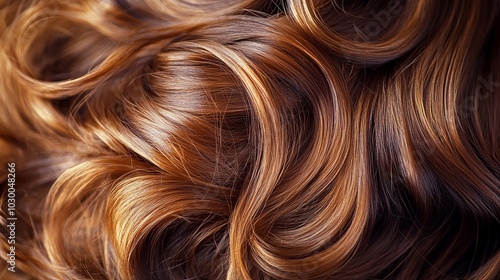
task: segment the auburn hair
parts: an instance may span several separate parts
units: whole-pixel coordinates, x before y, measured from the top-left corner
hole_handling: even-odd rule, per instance
[[[0,4],[0,162],[2,279],[431,279],[500,279],[500,1],[491,0],[457,1],[415,0],[370,1],[310,0],[4,0]],[[16,274],[7,270],[11,245],[8,241],[8,167],[15,163],[16,228],[15,233]]]

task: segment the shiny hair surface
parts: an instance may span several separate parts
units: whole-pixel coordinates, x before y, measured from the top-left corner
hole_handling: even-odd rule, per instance
[[[0,11],[0,172],[2,279],[308,279],[500,279],[500,2],[495,0],[448,1],[422,0],[361,1],[319,0],[1,0]],[[11,246],[8,237],[9,164],[15,164],[16,272],[7,271]]]

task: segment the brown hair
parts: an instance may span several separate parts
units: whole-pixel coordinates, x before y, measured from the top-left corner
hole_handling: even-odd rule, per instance
[[[16,163],[16,267],[28,278],[47,279],[498,279],[500,272],[500,2],[492,0],[450,1],[211,0],[96,0],[74,1],[43,0],[7,1],[0,4],[0,174],[2,210],[1,258],[6,259],[11,246],[7,239],[8,163]],[[5,280],[14,277],[3,261]]]

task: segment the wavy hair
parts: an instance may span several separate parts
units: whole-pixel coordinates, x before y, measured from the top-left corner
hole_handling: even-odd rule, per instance
[[[500,279],[500,2],[493,0],[455,1],[413,0],[372,1],[308,0],[70,0],[5,0],[0,3],[0,112],[1,254],[4,279],[257,279]],[[16,163],[16,274],[6,270],[10,245],[7,239],[8,163]]]

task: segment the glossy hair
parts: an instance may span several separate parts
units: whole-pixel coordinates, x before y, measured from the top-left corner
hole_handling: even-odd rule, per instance
[[[7,261],[7,163],[16,164],[16,274],[9,272],[3,260],[4,280],[19,276],[37,279],[500,279],[500,2],[494,0],[448,1],[422,0],[363,1],[297,0],[71,0],[0,1],[0,109],[1,257]]]

